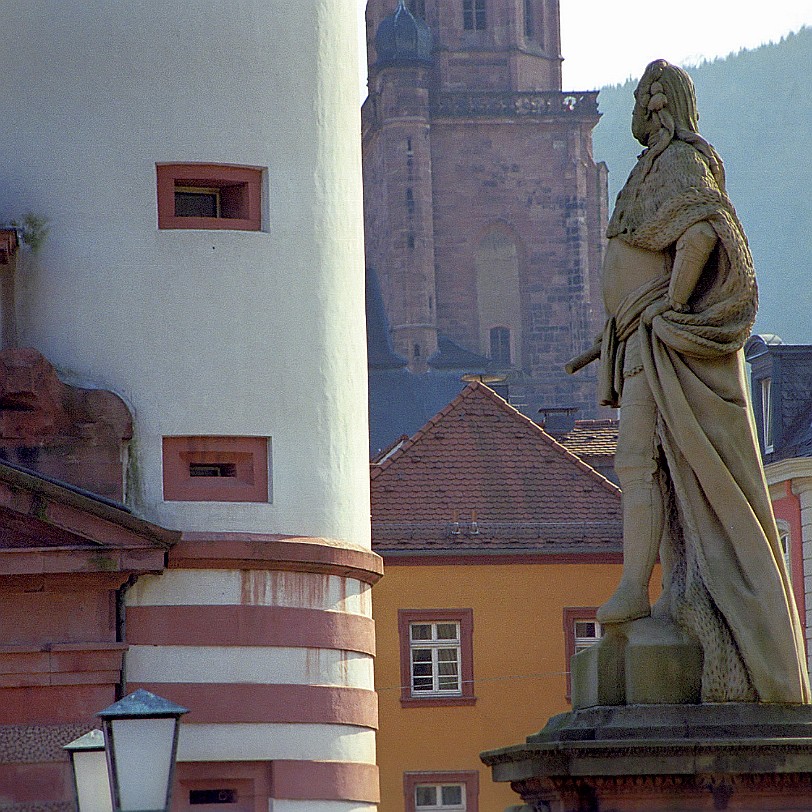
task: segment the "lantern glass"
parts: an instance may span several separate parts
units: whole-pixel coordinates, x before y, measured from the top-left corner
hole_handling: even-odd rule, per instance
[[[112,805],[106,759],[104,751],[80,753],[73,754],[73,763],[76,786],[77,799],[80,812],[112,812]]]
[[[117,790],[117,808],[124,812],[163,810],[167,808],[175,746],[175,732],[178,721],[176,717],[160,718],[125,718],[109,720],[110,730],[110,745],[114,754],[115,783]]]
[[[66,746],[71,758],[76,795],[79,812],[112,812],[112,803],[103,735],[100,730],[93,730]]]
[[[103,720],[114,812],[167,812],[171,799],[171,786],[177,749],[179,718],[189,710],[143,689],[139,689],[96,714]]]

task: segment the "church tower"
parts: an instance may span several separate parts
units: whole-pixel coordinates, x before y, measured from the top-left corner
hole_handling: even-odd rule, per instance
[[[597,93],[562,91],[559,0],[369,0],[367,7],[369,93],[362,112],[367,263],[379,278],[395,349],[416,373],[443,363],[436,344],[441,337],[490,360],[489,369],[507,375],[512,395],[532,417],[540,407],[578,407],[585,417],[595,413],[594,374],[590,369],[573,378],[563,372],[563,363],[589,346],[604,321],[598,281],[607,211],[606,170],[592,158],[592,131],[598,120]]]

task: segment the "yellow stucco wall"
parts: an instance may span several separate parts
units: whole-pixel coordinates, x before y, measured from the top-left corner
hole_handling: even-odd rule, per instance
[[[373,608],[377,632],[376,684],[380,706],[378,753],[381,781],[381,812],[400,812],[404,809],[403,772],[480,770],[479,812],[499,812],[519,799],[507,785],[495,785],[477,756],[480,751],[517,743],[542,727],[550,715],[569,709],[565,696],[565,658],[562,607],[596,607],[610,596],[621,575],[620,564],[496,564],[440,566],[400,566],[389,561],[384,579],[374,589]],[[477,704],[469,707],[401,707],[398,609],[463,608],[473,608],[474,688]]]

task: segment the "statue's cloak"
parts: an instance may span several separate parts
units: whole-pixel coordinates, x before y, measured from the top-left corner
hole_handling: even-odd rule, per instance
[[[704,651],[703,701],[748,701],[804,703],[811,701],[802,634],[761,464],[744,371],[742,347],[750,334],[758,302],[751,255],[737,215],[702,154],[688,143],[675,139],[651,163],[644,152],[620,195],[607,234],[649,251],[673,252],[676,240],[694,223],[709,222],[719,238],[685,313],[664,308],[667,278],[648,287],[607,330],[603,359],[604,402],[616,405],[621,393],[623,339],[635,332],[639,339],[644,373],[658,408],[658,437],[667,465],[662,484],[670,516],[661,555],[671,575],[659,607],[700,640]]]

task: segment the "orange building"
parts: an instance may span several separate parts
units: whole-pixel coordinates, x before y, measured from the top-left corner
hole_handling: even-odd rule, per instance
[[[376,679],[380,705],[378,748],[382,810],[395,811],[448,810],[471,812],[499,810],[516,801],[508,786],[492,784],[477,755],[483,750],[514,743],[542,727],[550,715],[568,709],[568,665],[571,654],[601,633],[594,619],[595,608],[610,595],[621,573],[621,528],[620,490],[482,384],[473,383],[414,435],[380,456],[372,465],[373,548],[385,557],[386,577],[376,586],[375,613],[378,644]]]

